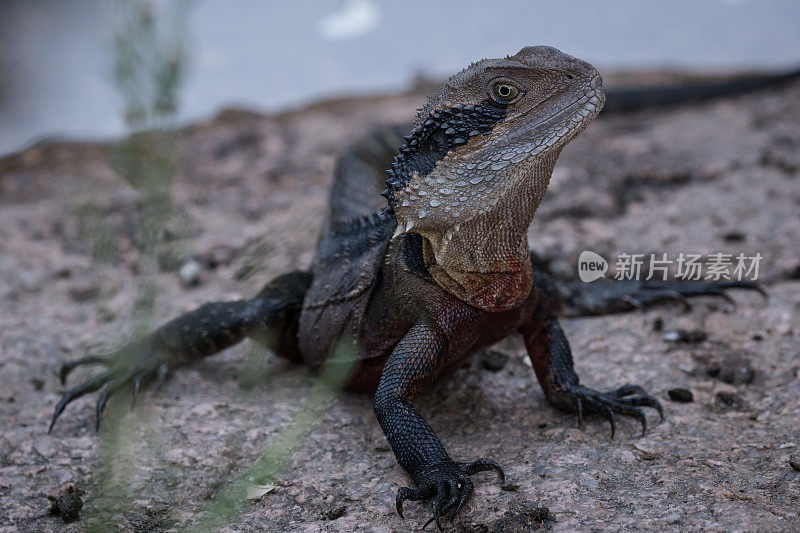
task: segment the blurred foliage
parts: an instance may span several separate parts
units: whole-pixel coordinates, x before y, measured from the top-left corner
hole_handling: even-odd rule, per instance
[[[113,43],[113,78],[125,104],[124,115],[127,126],[134,132],[120,143],[115,153],[113,165],[122,178],[141,193],[143,199],[140,228],[140,244],[141,254],[138,271],[143,277],[136,308],[137,331],[144,333],[155,301],[156,289],[152,278],[158,271],[158,249],[164,238],[164,230],[174,212],[171,191],[176,168],[174,120],[178,105],[178,92],[185,73],[184,23],[188,15],[189,2],[156,2],[140,0],[119,2],[120,16]]]
[[[125,102],[125,117],[127,125],[133,128],[152,127],[159,121],[171,121],[178,108],[178,92],[185,73],[186,64],[183,40],[185,33],[184,24],[187,17],[189,4],[186,0],[171,2],[157,2],[140,0],[118,2],[118,6],[121,11],[113,45],[114,55],[113,78]]]
[[[95,202],[90,200],[82,204],[77,208],[75,214],[78,222],[80,235],[89,240],[89,245],[93,259],[100,262],[111,262],[118,252],[117,242],[117,236],[111,224],[102,223],[105,214],[98,207]]]
[[[186,54],[183,44],[185,23],[190,5],[188,1],[160,2],[141,0],[126,0],[117,2],[117,22],[111,50],[113,62],[112,73],[113,81],[123,98],[125,123],[131,133],[120,142],[113,152],[111,164],[119,175],[141,195],[141,209],[137,231],[139,287],[134,312],[134,335],[142,335],[151,329],[151,319],[157,294],[158,251],[166,239],[166,229],[175,212],[171,190],[176,171],[175,122],[179,91],[186,69]],[[96,496],[88,521],[88,531],[106,531],[117,529],[123,520],[122,512],[133,495],[131,481],[135,467],[135,450],[138,443],[131,424],[123,424],[123,412],[129,408],[128,402],[115,395],[111,397],[104,418]],[[87,233],[92,243],[95,257],[106,260],[113,251],[113,231],[110,224],[100,216],[92,217],[92,201],[78,214],[82,224],[91,226]],[[169,246],[180,246],[180,239],[172,235]]]
[[[179,102],[179,91],[186,72],[186,50],[184,46],[184,28],[191,4],[188,0],[165,2],[130,0],[116,3],[116,26],[111,49],[112,55],[111,77],[123,100],[125,122],[130,134],[116,146],[110,161],[117,174],[143,196],[137,244],[142,253],[139,271],[146,274],[156,273],[154,257],[158,246],[164,239],[164,229],[175,214],[170,192],[176,170],[175,137],[175,117]],[[111,260],[115,254],[113,225],[106,223],[91,199],[77,213],[83,234],[89,240],[95,258],[102,261]],[[151,298],[145,298],[141,306],[153,305]]]

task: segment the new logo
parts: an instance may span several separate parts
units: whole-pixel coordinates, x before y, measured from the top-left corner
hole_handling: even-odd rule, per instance
[[[584,282],[591,282],[604,277],[608,269],[608,263],[603,257],[596,253],[588,250],[582,252],[579,257],[578,266],[578,270],[579,278]]]

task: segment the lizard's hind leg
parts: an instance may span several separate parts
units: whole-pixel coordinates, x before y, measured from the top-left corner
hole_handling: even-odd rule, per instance
[[[70,372],[79,366],[98,365],[105,367],[104,371],[66,392],[56,406],[50,426],[51,431],[57,419],[70,402],[91,392],[100,391],[96,405],[96,425],[99,426],[100,418],[110,396],[124,388],[131,387],[135,399],[141,387],[155,380],[163,380],[174,369],[219,352],[249,336],[291,359],[299,359],[296,341],[297,324],[303,299],[311,280],[310,274],[303,272],[293,272],[278,277],[270,282],[253,299],[225,302],[207,303],[195,310],[171,320],[147,336],[104,356],[92,355],[62,364],[60,372],[61,382],[65,382]]]

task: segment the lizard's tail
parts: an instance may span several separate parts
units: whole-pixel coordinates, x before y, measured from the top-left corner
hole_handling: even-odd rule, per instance
[[[800,68],[781,73],[773,74],[754,74],[737,76],[717,81],[702,81],[688,82],[671,86],[639,87],[624,87],[606,90],[606,101],[601,116],[616,113],[634,111],[646,108],[656,108],[698,102],[718,97],[744,94],[762,89],[778,87],[800,78]]]
[[[728,294],[729,289],[737,289],[757,292],[766,299],[768,295],[758,283],[751,281],[719,280],[653,280],[649,281],[631,280],[599,280],[589,283],[576,281],[559,286],[564,314],[571,317],[611,314],[631,311],[669,302],[681,304],[688,308],[690,298],[701,296],[720,297],[735,306],[735,302]]]

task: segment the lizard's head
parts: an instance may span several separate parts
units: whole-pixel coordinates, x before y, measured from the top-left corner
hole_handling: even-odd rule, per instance
[[[551,171],[560,150],[596,116],[604,102],[602,81],[596,69],[589,64],[549,47],[525,47],[512,57],[479,61],[452,77],[430,97],[419,113],[417,124],[388,171],[387,190],[383,193],[398,222],[396,235],[408,232],[419,233],[431,241],[435,249],[445,246],[466,222],[502,212],[505,217],[523,218],[517,223],[526,230],[548,185]]]

